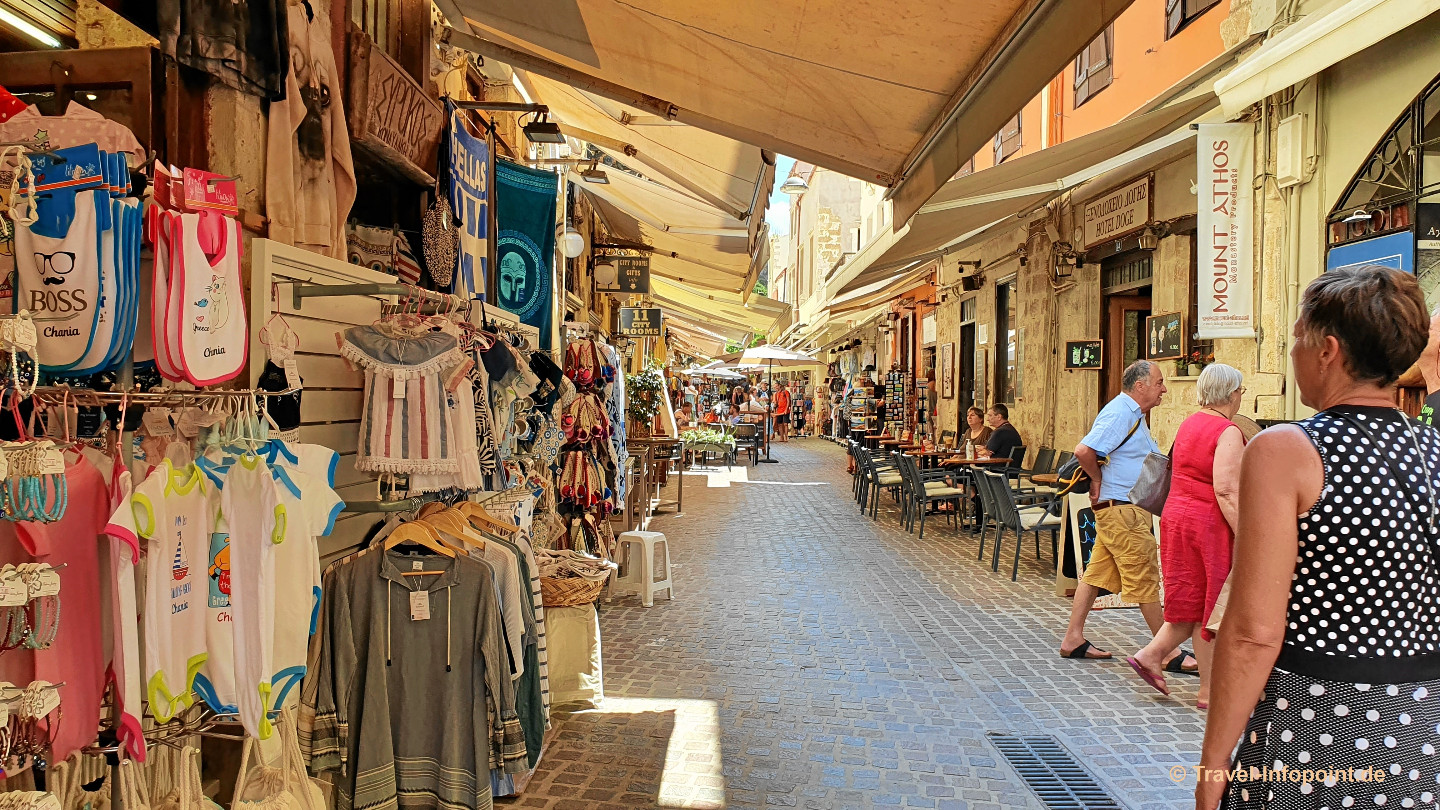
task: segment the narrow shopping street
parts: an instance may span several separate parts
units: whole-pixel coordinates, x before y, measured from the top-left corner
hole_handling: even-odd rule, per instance
[[[1137,610],[1101,611],[1091,622],[1091,640],[1118,655],[1109,662],[1062,661],[1054,652],[1070,603],[1054,596],[1047,537],[1042,564],[1027,547],[1018,584],[976,561],[977,540],[939,522],[929,524],[924,542],[902,530],[893,510],[872,524],[853,504],[843,447],[808,438],[774,447],[780,463],[687,474],[684,515],[657,517],[652,525],[673,543],[678,597],[644,609],[633,595],[601,606],[606,698],[602,709],[564,715],[531,786],[514,806],[560,808],[722,807],[866,808],[870,807],[995,808],[1043,807],[987,739],[989,731],[1056,735],[1125,808],[1176,808],[1192,794],[1193,776],[1177,787],[1169,768],[1196,763],[1203,722],[1194,705],[1194,679],[1172,677],[1175,698],[1163,698],[1139,682],[1122,661],[1145,637]]]

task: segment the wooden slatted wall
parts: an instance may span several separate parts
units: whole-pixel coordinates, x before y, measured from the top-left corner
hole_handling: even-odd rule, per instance
[[[269,240],[256,239],[251,242],[252,258],[250,380],[253,388],[267,358],[258,333],[277,311],[299,336],[297,363],[305,388],[301,403],[300,440],[336,449],[341,454],[336,473],[336,491],[347,501],[377,499],[379,489],[374,475],[355,470],[358,425],[362,404],[363,374],[349,369],[338,353],[336,333],[350,326],[373,323],[380,315],[382,298],[353,296],[307,298],[299,309],[294,306],[291,282],[300,281],[332,285],[382,283],[396,283],[394,277]],[[343,553],[360,543],[366,530],[379,518],[375,514],[343,514],[331,535],[320,542],[320,553],[325,559]]]

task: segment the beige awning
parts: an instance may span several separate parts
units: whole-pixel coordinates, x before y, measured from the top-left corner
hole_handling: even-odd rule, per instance
[[[1288,88],[1440,11],[1440,0],[1338,0],[1309,14],[1271,38],[1214,85],[1227,118],[1237,116],[1252,104]]]
[[[1132,0],[980,0],[897,5],[891,0],[778,3],[755,0],[619,3],[612,0],[446,0],[463,14],[470,31],[442,31],[449,42],[534,74],[544,75],[636,109],[642,117],[633,123],[661,125],[676,121],[893,188],[896,222],[904,222],[1128,5]]]
[[[960,249],[967,241],[1014,216],[1032,211],[1064,191],[1119,167],[1148,157],[1195,137],[1187,124],[1218,105],[1213,94],[1204,92],[1154,111],[1126,120],[1106,128],[950,182],[926,204],[895,238],[862,254],[840,270],[828,284],[839,297],[894,275],[900,267],[921,258]]]
[[[926,283],[936,268],[934,262],[918,262],[897,271],[891,276],[862,286],[834,299],[827,308],[832,318],[837,318],[846,314],[868,309],[893,300],[908,290]]]
[[[656,276],[652,258],[651,297],[657,306],[710,332],[737,341],[755,333],[767,334],[776,321],[789,311],[790,305],[761,296],[751,296],[748,303],[742,303],[738,293],[699,290],[687,284],[676,283]]]
[[[702,200],[741,222],[759,222],[774,181],[774,158],[757,147],[686,125],[648,126],[632,123],[643,113],[552,79],[522,71],[519,75],[536,102],[546,104],[567,135],[593,143],[614,158],[658,182]]]
[[[758,271],[756,258],[748,251],[749,239],[746,223],[737,220],[693,197],[660,184],[643,179],[614,167],[606,169],[608,184],[586,183],[578,173],[571,171],[568,179],[589,196],[614,237],[626,243],[651,246],[651,274],[702,289],[740,294]]]

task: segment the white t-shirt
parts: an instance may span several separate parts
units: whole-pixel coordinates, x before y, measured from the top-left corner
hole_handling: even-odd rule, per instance
[[[285,526],[289,519],[270,468],[259,456],[241,456],[229,467],[220,499],[221,511],[227,518],[230,537],[229,549],[232,578],[233,656],[239,718],[247,733],[258,739],[267,739],[274,731],[267,717],[270,701],[276,603],[275,547],[284,539]]]
[[[144,608],[145,642],[144,680],[151,713],[163,723],[194,702],[190,691],[196,675],[206,659],[206,588],[202,580],[213,524],[213,489],[198,468],[192,465],[177,470],[165,459],[131,494],[128,513],[123,504],[109,522],[130,528],[146,542],[147,583]]]
[[[326,481],[333,474],[338,454],[320,445],[288,445],[273,441],[260,450],[261,455],[274,460],[269,467],[286,518],[276,535],[283,538],[271,551],[273,559],[273,594],[268,601],[274,606],[269,629],[271,709],[283,708],[296,684],[304,678],[309,638],[316,628],[322,572],[316,538],[330,533],[344,503]],[[211,481],[221,489],[237,457],[222,455],[218,461],[200,461]],[[229,651],[234,637],[227,604],[225,652],[221,654],[233,673],[235,663]],[[312,470],[328,477],[318,479],[303,470]],[[227,710],[234,712],[233,686]],[[233,675],[225,681],[234,684]]]

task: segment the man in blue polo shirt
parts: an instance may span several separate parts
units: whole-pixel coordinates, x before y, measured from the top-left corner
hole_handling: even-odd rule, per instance
[[[1151,361],[1137,360],[1123,371],[1121,392],[1100,411],[1087,435],[1075,449],[1075,456],[1091,480],[1089,494],[1096,521],[1096,542],[1075,593],[1069,626],[1060,647],[1062,658],[1111,658],[1110,653],[1093,648],[1084,636],[1085,622],[1101,589],[1120,593],[1125,600],[1138,605],[1153,634],[1163,625],[1157,545],[1152,533],[1153,515],[1129,501],[1129,492],[1138,479],[1146,456],[1159,450],[1151,435],[1147,417],[1167,391],[1160,367]]]

